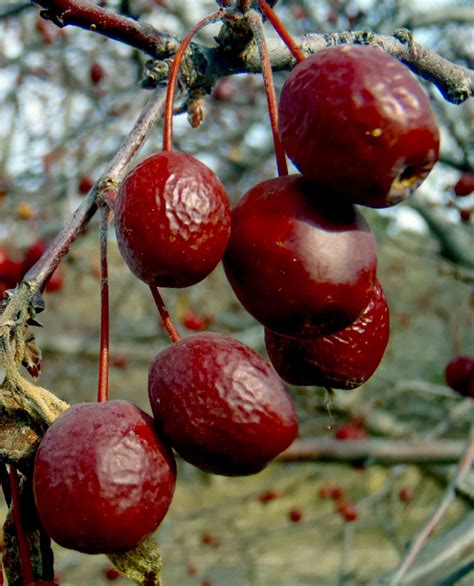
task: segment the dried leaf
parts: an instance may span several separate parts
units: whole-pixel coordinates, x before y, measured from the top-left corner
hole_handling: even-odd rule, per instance
[[[121,573],[134,582],[139,585],[146,586],[162,586],[161,576],[162,560],[159,552],[157,543],[153,537],[149,537],[134,549],[127,552],[115,554],[110,554],[108,557]]]
[[[32,463],[37,448],[40,442],[43,433],[38,429],[30,415],[23,409],[18,404],[8,393],[4,393],[4,384],[0,389],[0,461],[6,463],[12,464],[21,469],[28,468]]]
[[[28,371],[31,376],[35,379],[39,378],[41,370],[41,364],[42,356],[41,351],[36,341],[35,337],[33,333],[29,332],[25,341],[25,352],[23,357],[22,364]]]

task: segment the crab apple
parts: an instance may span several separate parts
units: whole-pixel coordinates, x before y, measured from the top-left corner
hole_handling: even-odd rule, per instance
[[[445,371],[445,376],[446,384],[452,389],[465,396],[468,396],[474,399],[474,357],[466,356],[457,356],[450,360],[446,366]]]
[[[271,362],[281,377],[288,383],[298,385],[312,385],[349,390],[358,387],[369,379],[380,364],[389,339],[389,311],[381,285],[378,281],[374,288],[370,302],[356,321],[346,328],[333,334],[312,339],[297,339],[279,335],[267,329],[265,331],[265,343]]]
[[[355,321],[370,301],[376,273],[376,246],[374,237],[364,219],[350,203],[325,201],[324,189],[298,175],[269,179],[254,187],[244,195],[233,210],[231,235],[224,259],[225,272],[236,295],[248,312],[267,328],[284,335],[306,338],[338,331]]]
[[[193,157],[181,152],[160,152],[146,158],[127,175],[119,191],[115,210],[117,239],[121,253],[132,272],[138,277],[150,285],[168,287],[187,287],[204,279],[215,267],[222,258],[229,237],[231,217],[228,197],[218,177],[205,165]]]
[[[261,356],[240,342],[228,336],[216,333],[207,332],[192,335],[171,345],[157,355],[150,366],[149,379],[149,395],[153,413],[159,430],[172,446],[185,460],[206,471],[229,476],[249,475],[260,471],[274,458],[291,444],[297,433],[297,418],[291,401],[279,377],[269,363]]]
[[[107,553],[132,549],[156,529],[166,514],[174,492],[176,473],[175,461],[171,451],[157,435],[152,418],[135,405],[127,401],[116,400],[102,403],[85,403],[72,406],[53,423],[42,439],[35,458],[33,481],[35,500],[40,518],[48,534],[61,546],[87,553]]]
[[[439,153],[439,131],[429,99],[409,69],[377,47],[344,45],[322,50],[301,62],[291,72],[282,89],[279,105],[279,129],[283,146],[299,170],[307,177],[325,184],[328,188],[355,203],[377,208],[391,206],[403,200],[419,186],[437,161]]]

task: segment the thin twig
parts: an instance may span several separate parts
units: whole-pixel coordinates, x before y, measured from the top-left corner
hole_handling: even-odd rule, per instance
[[[104,8],[89,0],[35,0],[33,1],[44,9],[41,13],[42,17],[50,20],[60,28],[70,25],[92,31],[141,50],[152,57],[161,59],[169,57],[176,51],[178,44],[175,38],[168,34],[158,31],[151,24],[122,16]]]
[[[434,512],[426,524],[413,541],[405,557],[390,582],[390,586],[397,586],[403,583],[402,580],[438,524],[441,520],[449,507],[456,497],[456,485],[463,480],[471,468],[474,458],[474,424],[470,431],[469,441],[463,457],[460,462],[457,473],[446,492],[437,506]]]
[[[255,10],[248,13],[248,20],[255,37],[261,61],[267,101],[267,106],[270,119],[273,141],[279,177],[288,175],[288,170],[285,152],[282,146],[278,130],[278,107],[271,66],[270,58],[265,38],[261,16]]]

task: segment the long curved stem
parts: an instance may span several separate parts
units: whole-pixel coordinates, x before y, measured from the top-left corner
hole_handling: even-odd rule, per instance
[[[265,0],[259,0],[258,4],[260,8],[291,53],[298,63],[305,59],[305,56],[287,31],[285,27],[271,7],[269,6]]]
[[[278,171],[279,176],[288,175],[286,156],[280,140],[278,129],[278,111],[277,100],[273,81],[273,77],[270,59],[263,29],[263,24],[260,16],[257,12],[253,11],[248,15],[248,20],[254,34],[256,40],[261,61],[266,94],[267,100],[267,104],[270,120]]]
[[[194,36],[204,27],[221,19],[224,13],[223,8],[217,11],[208,15],[194,25],[184,38],[179,47],[175,55],[170,71],[167,89],[166,101],[164,118],[163,139],[163,151],[172,151],[172,129],[173,107],[174,96],[176,89],[178,74],[181,63],[185,52]]]
[[[109,366],[109,294],[107,249],[108,241],[108,231],[111,214],[110,208],[106,205],[102,205],[100,212],[100,276],[101,298],[101,329],[99,359],[98,388],[97,401],[104,402],[108,400]]]

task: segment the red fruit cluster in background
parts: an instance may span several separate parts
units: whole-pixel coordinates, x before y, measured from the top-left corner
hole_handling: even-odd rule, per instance
[[[445,369],[445,379],[448,386],[462,395],[474,399],[474,357],[468,356],[457,356],[449,361]]]
[[[11,258],[4,249],[0,249],[0,297],[8,289],[14,288],[21,279],[22,275],[22,268],[23,266],[21,261],[17,261]]]
[[[22,277],[26,274],[29,269],[39,260],[48,247],[48,244],[45,240],[39,239],[30,246],[25,252],[22,264]],[[53,274],[46,286],[45,291],[50,293],[60,291],[64,285],[64,270],[62,267],[58,267]]]
[[[336,501],[341,500],[344,496],[344,488],[337,486],[330,486],[326,485],[319,488],[318,494],[321,499],[330,499]]]

